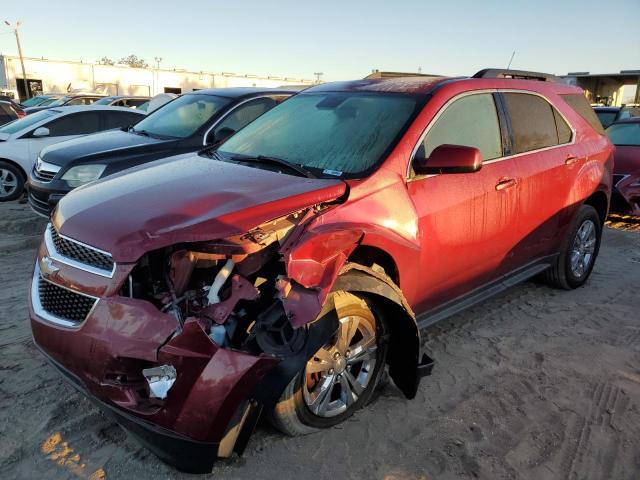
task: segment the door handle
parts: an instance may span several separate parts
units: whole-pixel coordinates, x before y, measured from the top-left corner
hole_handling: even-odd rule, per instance
[[[565,165],[571,165],[576,163],[579,161],[579,157],[574,155],[569,154],[566,158],[565,161]]]
[[[516,185],[516,179],[505,178],[499,180],[495,187],[496,191],[501,191],[507,189]]]

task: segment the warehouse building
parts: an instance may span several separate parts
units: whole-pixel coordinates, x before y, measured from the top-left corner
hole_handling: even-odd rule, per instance
[[[589,72],[571,72],[563,77],[567,83],[580,87],[584,90],[588,98],[592,104],[600,104],[608,106],[619,106],[640,103],[640,70],[623,70],[618,73],[602,74],[592,74]]]
[[[184,70],[155,68],[135,68],[125,65],[109,65],[69,61],[60,61],[41,58],[24,57],[27,89],[30,97],[42,93],[63,93],[84,90],[112,95],[140,95],[151,96],[161,93],[181,93],[199,89],[210,88],[254,86],[259,87],[308,86],[312,84],[311,80],[270,76],[246,75],[231,73],[193,72]],[[7,94],[15,98],[23,99],[27,97],[19,56],[0,55],[0,94]]]

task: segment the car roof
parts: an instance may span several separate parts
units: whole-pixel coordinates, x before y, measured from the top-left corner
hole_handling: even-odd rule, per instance
[[[614,107],[610,106],[602,107],[604,106],[601,106],[597,107],[593,107],[594,111],[599,112],[615,112],[613,113],[620,111],[622,107]]]
[[[277,94],[293,94],[297,92],[280,88],[269,88],[247,87],[233,87],[231,88],[215,88],[198,90],[196,91],[186,92],[182,95],[199,95],[199,94],[220,96],[230,98],[238,98],[250,96]]]
[[[138,98],[143,99],[141,98],[147,99],[152,98],[147,96],[141,95],[112,95],[104,98],[115,99],[125,99]]]
[[[631,117],[629,118],[621,119],[614,122],[612,125],[622,124],[626,124],[631,123],[631,124],[640,123],[640,117]]]
[[[453,86],[457,90],[502,89],[521,89],[534,92],[542,92],[553,91],[560,94],[582,92],[580,88],[563,83],[523,79],[499,78],[448,77],[407,76],[405,77],[395,77],[324,83],[304,90],[301,94],[321,92],[361,92],[394,93],[413,95],[428,95],[443,87]]]
[[[53,107],[50,109],[43,109],[45,110],[49,110],[67,113],[73,113],[83,111],[113,111],[132,112],[138,114],[144,115],[144,113],[137,110],[126,107],[119,107],[103,105],[75,105],[73,106],[65,106]]]

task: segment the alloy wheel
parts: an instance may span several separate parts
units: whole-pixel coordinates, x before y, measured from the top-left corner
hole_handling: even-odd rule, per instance
[[[13,194],[18,186],[18,180],[13,172],[9,171],[8,169],[4,169],[0,168],[0,197],[7,197]]]
[[[572,274],[579,279],[587,273],[593,261],[596,245],[596,227],[592,220],[588,219],[581,224],[576,233],[574,240],[570,258],[570,266]]]
[[[348,316],[339,319],[339,327],[333,344],[323,346],[306,365],[304,384],[302,389],[305,403],[311,412],[320,417],[333,417],[344,412],[355,403],[364,392],[373,376],[376,362],[376,351],[377,347],[375,327],[370,321],[358,316]]]

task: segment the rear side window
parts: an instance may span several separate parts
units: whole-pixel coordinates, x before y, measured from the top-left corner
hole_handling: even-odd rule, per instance
[[[463,97],[453,102],[440,116],[430,130],[416,153],[417,158],[428,158],[437,146],[448,144],[475,147],[480,150],[483,160],[491,160],[502,156],[502,145],[498,117],[494,100],[492,94],[476,94]]]
[[[5,104],[0,103],[0,125],[6,124],[7,123],[17,118],[17,116],[9,106]]]
[[[512,128],[514,153],[520,153],[558,145],[558,133],[556,129],[556,122],[553,109],[545,99],[536,95],[521,93],[503,93]]]
[[[556,109],[552,108],[553,110],[558,138],[558,144],[565,144],[570,142],[572,137],[572,131],[571,129],[564,119]]]
[[[605,132],[601,123],[584,95],[580,94],[566,94],[564,95],[560,95],[566,103],[572,107],[581,117],[589,123],[594,130],[600,134],[604,135]]]
[[[103,112],[104,125],[103,129],[110,129],[121,128],[127,126],[133,125],[140,121],[145,116],[126,112],[121,112],[117,111],[115,112]]]
[[[51,137],[58,136],[64,136],[88,134],[100,131],[100,118],[98,112],[83,112],[79,113],[74,113],[66,115],[43,126],[49,129]]]

